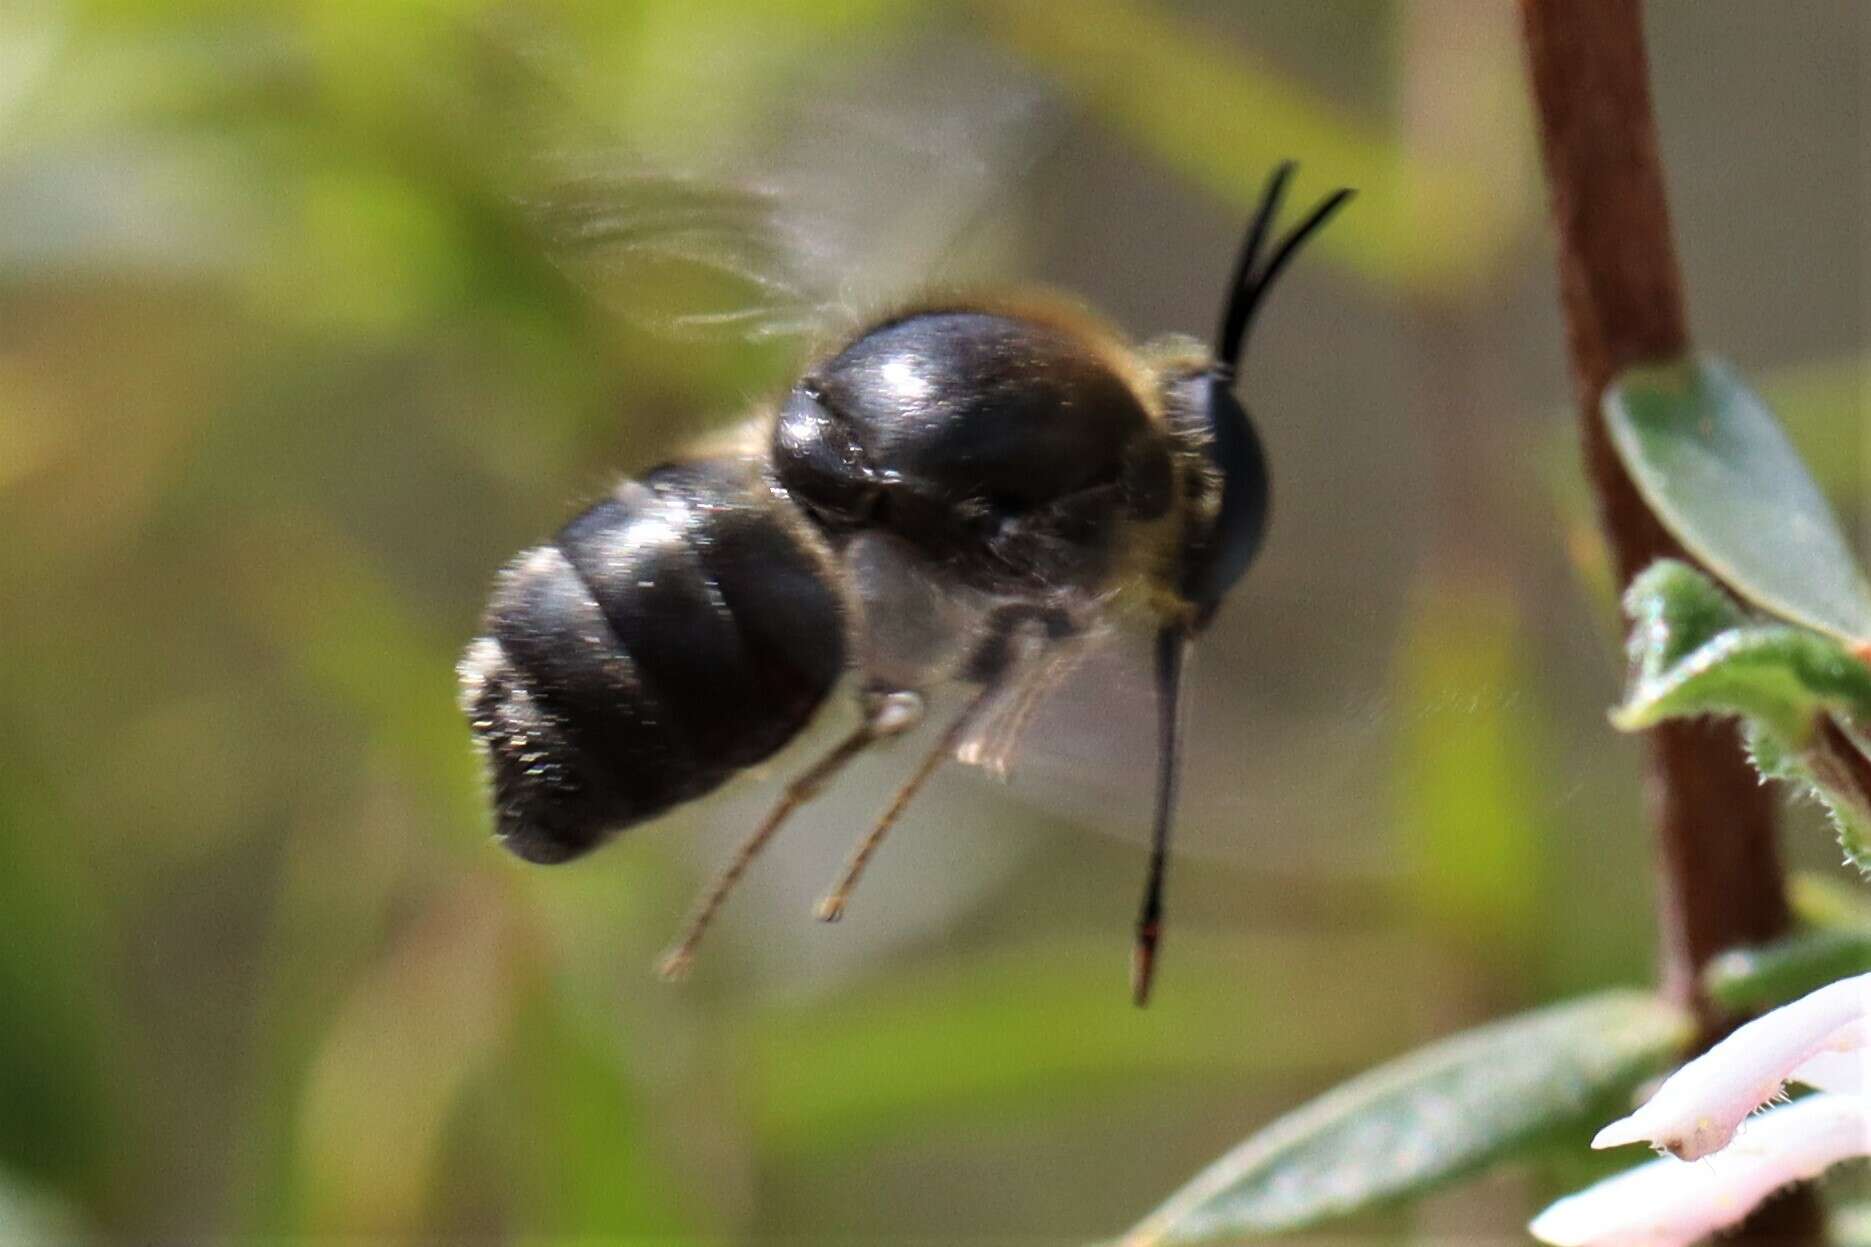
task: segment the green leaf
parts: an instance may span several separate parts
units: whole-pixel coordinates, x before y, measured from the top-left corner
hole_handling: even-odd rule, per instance
[[[1634,683],[1627,701],[1614,712],[1613,720],[1623,731],[1641,730],[1665,719],[1713,713],[1744,715],[1760,720],[1796,742],[1802,740],[1815,712],[1836,708],[1858,716],[1871,707],[1871,672],[1830,639],[1785,624],[1736,629],[1722,634],[1674,666],[1662,678]]]
[[[1830,816],[1838,835],[1840,847],[1845,854],[1848,863],[1864,874],[1871,875],[1871,819],[1857,802],[1839,800],[1835,793],[1823,785],[1815,784],[1815,791]]]
[[[1638,731],[1670,718],[1716,713],[1748,716],[1773,734],[1754,741],[1756,760],[1770,776],[1789,766],[1784,750],[1804,748],[1819,713],[1834,711],[1871,722],[1871,670],[1831,637],[1782,623],[1746,623],[1706,577],[1678,562],[1664,559],[1636,577],[1626,595],[1626,609],[1635,621],[1629,650],[1637,674],[1622,704],[1611,719],[1621,730]]]
[[[1807,788],[1827,808],[1848,861],[1871,874],[1871,786],[1863,782],[1865,749],[1852,724],[1871,722],[1871,667],[1832,637],[1787,624],[1749,622],[1702,573],[1674,560],[1661,560],[1632,580],[1624,605],[1635,622],[1628,647],[1634,673],[1623,703],[1611,713],[1615,726],[1633,732],[1672,718],[1720,714],[1744,717],[1749,754],[1763,777],[1793,782]],[[1837,731],[1820,731],[1829,716]]]
[[[1646,502],[1684,547],[1742,596],[1770,613],[1850,642],[1871,638],[1871,592],[1821,491],[1767,407],[1719,361],[1704,359],[1629,370],[1606,391],[1603,406],[1612,441]]]
[[[1871,875],[1871,803],[1871,795],[1857,779],[1855,771],[1838,752],[1839,743],[1818,737],[1798,744],[1773,727],[1758,720],[1746,720],[1744,737],[1749,758],[1763,778],[1784,781],[1818,801],[1829,816],[1847,861],[1865,874]],[[1851,748],[1852,731],[1848,724],[1837,724],[1846,737],[1844,748]]]
[[[1421,1194],[1541,1143],[1555,1132],[1579,1123],[1609,1096],[1624,1091],[1667,1062],[1690,1035],[1691,1021],[1683,1011],[1647,994],[1619,990],[1550,1007],[1445,1040],[1362,1075],[1280,1119],[1226,1154],[1128,1234],[1122,1247],[1199,1242],[1305,1229],[1376,1205]]]
[[[1865,783],[1865,746],[1862,737],[1848,724],[1837,724],[1838,732],[1822,735],[1800,753],[1788,769],[1804,778],[1831,818],[1847,861],[1865,875],[1871,875],[1871,784]]]
[[[1871,972],[1871,931],[1804,930],[1759,947],[1730,950],[1711,961],[1702,973],[1705,990],[1714,1002],[1729,1010],[1753,1010],[1787,1003],[1839,979]]]
[[[1747,622],[1737,605],[1709,578],[1679,560],[1658,560],[1634,578],[1624,597],[1623,606],[1634,623],[1627,649],[1634,666],[1647,678],[1656,677],[1723,632]]]

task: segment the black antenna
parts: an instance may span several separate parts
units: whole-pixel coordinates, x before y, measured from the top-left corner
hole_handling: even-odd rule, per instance
[[[1341,188],[1321,201],[1277,247],[1257,276],[1255,270],[1271,224],[1296,167],[1290,160],[1277,167],[1270,178],[1236,264],[1229,297],[1215,342],[1213,373],[1220,381],[1231,381],[1236,373],[1251,321],[1265,295],[1300,246],[1355,194],[1351,188]]]
[[[1182,674],[1193,638],[1181,625],[1162,628],[1156,636],[1155,663],[1159,719],[1158,756],[1159,768],[1151,851],[1144,895],[1136,926],[1132,970],[1133,1002],[1140,1007],[1148,1004],[1160,932],[1169,839],[1176,802],[1180,765],[1180,743],[1184,706]]]

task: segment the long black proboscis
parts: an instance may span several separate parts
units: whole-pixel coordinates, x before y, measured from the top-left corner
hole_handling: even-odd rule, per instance
[[[1266,294],[1298,249],[1356,192],[1344,187],[1327,196],[1277,245],[1264,265],[1259,263],[1270,227],[1295,168],[1292,162],[1284,162],[1272,174],[1237,261],[1229,296],[1215,344],[1215,375],[1230,382],[1236,374],[1253,317]]]
[[[1151,849],[1144,893],[1135,933],[1132,973],[1133,1002],[1140,1008],[1148,1003],[1162,923],[1165,876],[1179,781],[1182,726],[1184,714],[1183,672],[1191,644],[1190,634],[1178,625],[1159,630],[1155,643],[1155,668],[1158,704],[1158,774]]]

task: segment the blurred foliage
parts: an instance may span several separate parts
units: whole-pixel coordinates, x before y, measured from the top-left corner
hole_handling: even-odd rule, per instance
[[[1320,185],[1359,187],[1363,228],[1322,233],[1319,246],[1383,288],[1418,294],[1456,294],[1485,280],[1526,226],[1528,180],[1507,181],[1522,194],[1502,193],[1501,169],[1479,163],[1426,157],[1342,106],[1237,53],[1221,54],[1207,32],[1133,0],[1093,0],[1068,7],[1037,0],[977,0],[997,34],[1173,168],[1235,203],[1253,203],[1267,168],[1298,151]],[[1426,222],[1463,221],[1463,246],[1452,246]],[[1487,97],[1512,75],[1497,70],[1497,80],[1465,83],[1465,89]],[[1522,119],[1512,110],[1483,112],[1496,125],[1514,125]],[[1323,19],[1332,25],[1359,21],[1353,9]],[[1192,116],[1214,116],[1220,125],[1190,126]]]
[[[1712,960],[1704,971],[1705,989],[1712,1000],[1725,1009],[1755,1011],[1794,1000],[1840,979],[1871,972],[1871,933],[1835,930],[1799,931],[1761,947],[1731,950]]]
[[[840,1237],[1096,1233],[1124,1223],[1256,1121],[1480,1013],[1643,972],[1642,848],[1624,760],[1602,740],[1611,672],[1565,577],[1558,541],[1518,549],[1517,573],[1470,595],[1411,546],[1413,517],[1372,503],[1418,467],[1420,410],[1387,309],[1425,298],[1519,325],[1543,358],[1556,336],[1544,287],[1521,316],[1517,277],[1545,271],[1509,47],[1486,73],[1438,76],[1407,5],[1097,5],[533,0],[15,0],[0,9],[0,696],[10,730],[0,760],[0,1081],[0,1238],[87,1231],[115,1236]],[[935,917],[841,930],[838,962],[804,918],[745,894],[692,985],[664,989],[645,970],[711,862],[706,833],[739,812],[686,811],[569,871],[531,870],[492,849],[451,672],[493,569],[620,471],[644,466],[785,383],[806,345],[796,337],[670,339],[644,330],[666,306],[721,297],[696,266],[644,273],[608,303],[555,261],[528,203],[578,158],[619,153],[634,166],[815,188],[826,205],[886,220],[860,248],[824,243],[835,298],[870,273],[969,252],[975,275],[1066,280],[1152,331],[1157,308],[1203,330],[1228,247],[1272,160],[1301,157],[1307,185],[1358,184],[1357,222],[1320,239],[1328,280],[1285,296],[1267,343],[1293,362],[1255,375],[1284,495],[1267,563],[1203,669],[1219,800],[1190,804],[1189,821],[1225,825],[1238,857],[1180,865],[1164,992],[1144,1015],[1124,1004],[1122,951],[1140,857],[996,802],[935,793],[903,830],[950,845],[946,881],[899,884],[898,917],[927,893]],[[1827,440],[1826,487],[1853,491],[1844,404],[1863,377],[1861,342],[1849,361],[1804,365],[1796,433]],[[1537,377],[1501,416],[1541,447],[1564,380]],[[1452,143],[1403,114],[1426,80],[1481,132]],[[1549,899],[1586,890],[1618,900],[1588,931],[1564,929]],[[1009,853],[994,860],[956,824],[987,808]],[[748,891],[813,893],[772,862]],[[767,177],[774,152],[807,177]]]
[[[1546,819],[1538,798],[1541,744],[1535,737],[1538,719],[1523,703],[1534,695],[1531,675],[1515,648],[1514,603],[1481,587],[1446,583],[1427,593],[1405,636],[1397,667],[1401,702],[1415,711],[1399,729],[1397,825],[1412,861],[1418,919],[1450,945],[1467,946],[1495,962],[1504,979],[1535,954],[1541,927]]]
[[[1871,936],[1871,904],[1855,881],[1828,875],[1803,872],[1793,875],[1788,884],[1789,903],[1798,921],[1820,931],[1834,931],[1848,935]]]

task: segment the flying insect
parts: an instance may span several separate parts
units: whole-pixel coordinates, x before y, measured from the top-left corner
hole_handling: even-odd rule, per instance
[[[1161,933],[1166,865],[1176,799],[1186,656],[1261,547],[1270,489],[1263,449],[1235,388],[1254,314],[1297,251],[1353,194],[1335,190],[1276,241],[1273,226],[1294,166],[1276,169],[1244,236],[1212,346],[1178,336],[1138,348],[1069,302],[1045,298],[948,299],[915,304],[874,320],[816,359],[780,401],[752,415],[726,440],[624,482],[498,574],[482,627],[459,663],[462,703],[487,766],[498,839],[528,862],[569,862],[624,830],[705,795],[798,737],[843,684],[859,701],[859,725],[792,780],[703,897],[661,969],[679,975],[732,888],[792,814],[872,746],[915,729],[935,693],[959,687],[963,703],[857,847],[817,913],[837,920],[868,862],[923,785],[950,756],[993,762],[1079,645],[1113,620],[1139,620],[1154,632],[1158,768],[1148,874],[1134,932],[1133,999],[1147,1002]]]

